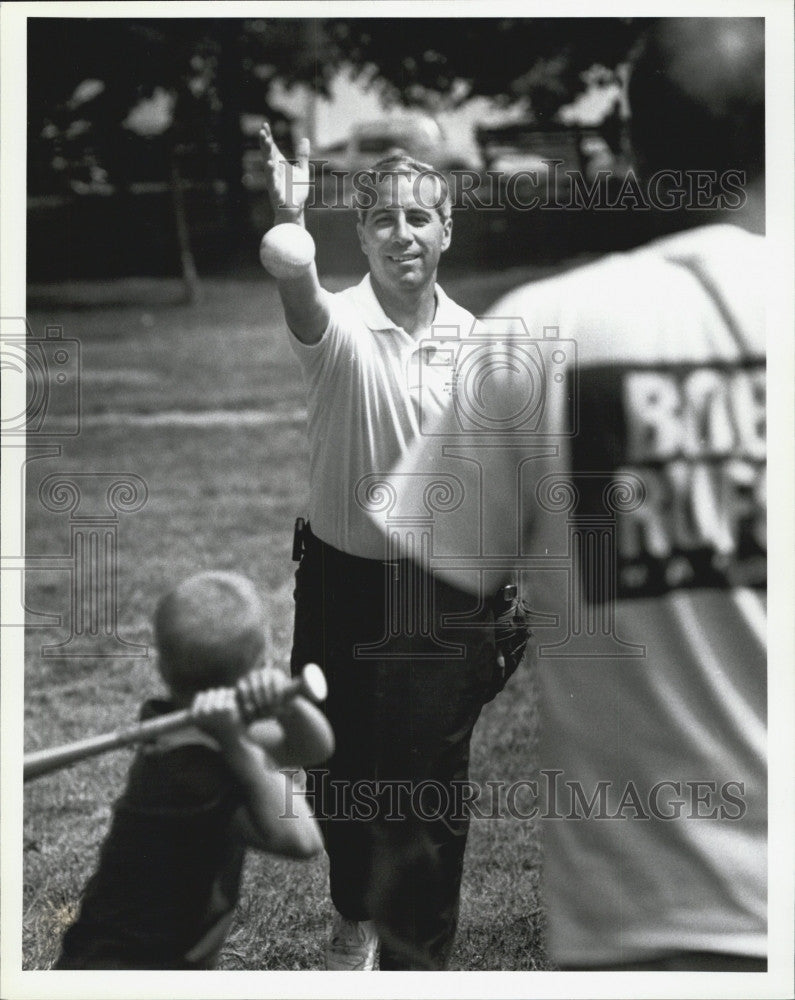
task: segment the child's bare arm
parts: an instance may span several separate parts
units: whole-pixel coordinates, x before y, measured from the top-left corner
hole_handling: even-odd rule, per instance
[[[261,850],[298,859],[312,858],[323,849],[322,835],[304,794],[294,786],[292,774],[270,769],[267,776],[273,785],[272,792],[274,800],[278,800],[278,809],[270,810],[265,816],[255,814],[250,804],[247,809],[241,809],[234,819],[237,832],[247,844]]]
[[[244,791],[246,806],[239,818],[238,829],[251,846],[290,857],[305,858],[315,855],[322,847],[322,837],[304,798],[294,795],[291,779],[277,770],[263,748],[249,738],[239,711],[235,690],[223,688],[200,693],[194,700],[193,711],[196,724],[216,739],[227,763]]]

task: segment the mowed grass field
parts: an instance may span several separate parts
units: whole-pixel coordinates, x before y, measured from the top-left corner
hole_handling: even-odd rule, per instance
[[[65,641],[70,632],[70,578],[66,566],[28,573],[27,608],[63,615],[63,626],[29,629],[25,668],[25,751],[59,744],[132,723],[143,699],[160,692],[149,625],[158,596],[188,574],[210,568],[233,569],[250,576],[260,588],[267,611],[273,662],[287,665],[291,641],[293,565],[290,556],[293,519],[307,509],[308,480],[303,387],[299,368],[288,345],[275,285],[264,277],[260,281],[206,280],[202,305],[180,305],[178,283],[140,279],[103,285],[49,286],[33,290],[28,319],[37,336],[51,323],[81,344],[82,423],[79,436],[61,439],[61,455],[28,462],[27,556],[67,557],[70,550],[69,514],[48,512],[39,500],[38,485],[51,473],[134,473],[145,481],[149,496],[141,511],[118,516],[118,636],[148,647],[148,655],[67,658],[42,655],[42,647]],[[120,750],[40,779],[25,786],[23,969],[48,969],[57,956],[61,934],[75,913],[82,887],[93,868],[115,798],[120,794],[132,751]],[[522,970],[544,968],[543,915],[538,896],[538,832],[531,821],[506,817],[473,820],[468,846],[459,931],[451,968],[467,970]],[[236,921],[219,965],[224,969],[271,970],[320,969],[331,914],[325,858],[298,864],[251,852]],[[472,744],[471,779],[509,783],[533,777],[535,720],[532,674],[526,669],[515,675],[506,691],[484,709]],[[500,293],[540,273],[524,270],[448,277],[444,287],[458,302],[481,314]],[[353,277],[325,282],[332,290],[352,283]],[[109,651],[110,642],[99,639],[95,651]]]

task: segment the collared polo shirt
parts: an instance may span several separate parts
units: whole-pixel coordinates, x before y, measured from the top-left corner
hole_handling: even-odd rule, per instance
[[[310,493],[309,516],[314,534],[327,543],[344,552],[366,558],[386,559],[384,538],[364,511],[363,494],[379,474],[387,475],[420,432],[424,421],[438,414],[449,399],[449,368],[434,363],[433,348],[423,347],[423,342],[442,331],[451,340],[468,334],[475,321],[473,315],[457,305],[436,285],[436,313],[431,327],[412,336],[387,317],[376,297],[368,274],[358,285],[328,296],[331,316],[319,343],[307,346],[290,334],[290,343],[302,366],[307,394],[307,415],[310,452]]]

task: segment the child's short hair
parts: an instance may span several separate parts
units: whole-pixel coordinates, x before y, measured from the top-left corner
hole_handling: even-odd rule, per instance
[[[190,696],[206,688],[232,685],[243,675],[256,667],[264,648],[265,642],[262,605],[253,584],[246,577],[230,572],[205,572],[186,579],[159,601],[154,618],[155,641],[159,651],[159,669],[162,677],[173,693],[184,696]]]

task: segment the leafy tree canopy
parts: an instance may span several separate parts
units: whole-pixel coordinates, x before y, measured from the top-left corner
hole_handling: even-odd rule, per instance
[[[166,159],[177,149],[187,176],[224,178],[231,203],[242,201],[240,162],[247,140],[241,135],[240,116],[246,112],[270,116],[286,148],[290,142],[289,120],[268,102],[272,82],[308,84],[323,95],[340,66],[346,66],[393,101],[418,105],[458,104],[470,97],[485,96],[507,103],[523,101],[538,121],[545,122],[586,87],[583,74],[595,65],[605,66],[605,80],[624,61],[645,22],[637,19],[601,18],[375,18],[319,19],[71,18],[31,18],[28,22],[28,162],[30,190],[56,190],[99,178],[121,186],[144,175],[167,176]],[[131,130],[130,111],[148,97],[167,110],[166,124],[143,140]]]
[[[507,103],[523,99],[539,121],[551,118],[557,110],[585,88],[583,74],[597,64],[606,68],[605,80],[626,59],[646,23],[643,19],[611,18],[529,18],[391,19],[328,20],[324,29],[341,55],[388,97],[409,104],[430,104],[441,95],[454,105],[474,96],[485,96]]]
[[[268,103],[269,88],[276,78],[286,85],[307,82],[325,94],[336,67],[332,54],[320,64],[317,59],[319,22],[295,19],[228,19],[31,18],[28,22],[28,121],[30,178],[34,185],[53,167],[73,180],[76,171],[101,168],[115,183],[136,168],[129,161],[131,134],[125,127],[131,110],[143,100],[165,91],[173,100],[168,139],[201,157],[215,156],[234,188],[234,173],[239,174],[241,148],[240,113],[266,114],[286,126],[285,117]]]

